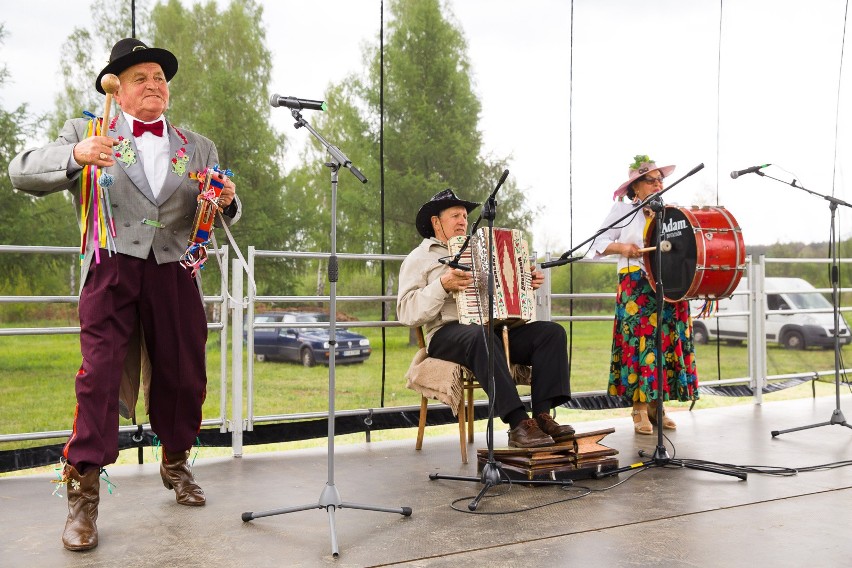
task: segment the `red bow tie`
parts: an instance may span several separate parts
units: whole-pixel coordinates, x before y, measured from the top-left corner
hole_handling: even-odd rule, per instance
[[[135,120],[133,122],[133,133],[134,137],[140,137],[144,132],[149,132],[156,136],[162,136],[164,127],[162,120],[157,122],[148,124]]]

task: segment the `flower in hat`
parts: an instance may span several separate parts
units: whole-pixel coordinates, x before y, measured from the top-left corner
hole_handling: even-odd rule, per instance
[[[633,163],[629,164],[628,175],[628,180],[621,184],[615,191],[613,195],[613,199],[618,199],[623,197],[627,194],[631,184],[644,175],[652,171],[658,170],[664,178],[670,175],[674,170],[676,166],[672,165],[668,166],[658,167],[654,161],[647,155],[635,155]]]

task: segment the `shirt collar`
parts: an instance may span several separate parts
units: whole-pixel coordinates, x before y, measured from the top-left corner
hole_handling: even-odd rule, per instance
[[[161,114],[158,118],[152,121],[143,121],[135,117],[124,111],[122,111],[126,121],[132,126],[134,120],[141,122],[145,124],[153,124],[164,120],[164,115]]]

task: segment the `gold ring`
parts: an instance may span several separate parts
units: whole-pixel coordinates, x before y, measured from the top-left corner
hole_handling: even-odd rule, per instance
[[[99,155],[99,158],[102,160],[106,159],[107,155],[105,153],[101,152]]]

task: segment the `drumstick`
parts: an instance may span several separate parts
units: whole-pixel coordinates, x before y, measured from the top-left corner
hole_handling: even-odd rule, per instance
[[[666,252],[671,251],[672,246],[670,241],[665,240],[660,242],[660,247],[661,251]],[[651,252],[656,250],[658,248],[655,246],[649,247],[639,248],[636,252],[642,253]]]

